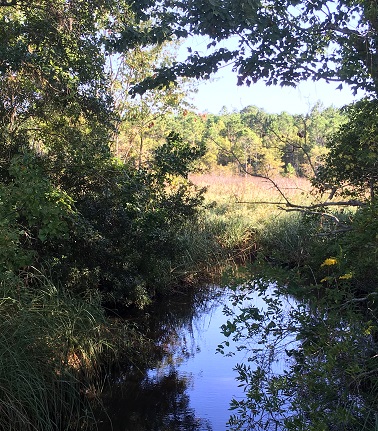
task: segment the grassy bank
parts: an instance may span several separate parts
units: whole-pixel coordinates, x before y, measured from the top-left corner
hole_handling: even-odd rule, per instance
[[[305,282],[314,286],[315,291],[323,291],[329,285],[341,282],[337,279],[350,273],[354,274],[353,282],[358,285],[361,293],[372,291],[362,286],[373,286],[375,282],[376,248],[376,205],[371,205],[357,211],[352,207],[335,207],[323,213],[321,209],[318,213],[293,211],[291,207],[286,205],[285,198],[293,205],[304,206],[317,203],[317,197],[313,192],[309,181],[302,178],[275,177],[270,181],[256,177],[214,173],[202,175],[192,175],[191,180],[199,186],[207,188],[206,197],[207,208],[202,217],[203,230],[211,237],[221,256],[244,260],[267,262],[281,268],[295,270]],[[329,258],[337,261],[337,265],[327,268],[323,263]],[[339,220],[336,224],[333,220],[333,215]],[[321,281],[326,277],[327,283]]]
[[[15,430],[44,430],[83,429],[91,423],[92,418],[91,411],[90,396],[96,396],[101,387],[101,368],[110,353],[105,318],[97,298],[78,299],[57,288],[42,274],[29,271],[27,285],[13,278],[0,282],[0,429]]]

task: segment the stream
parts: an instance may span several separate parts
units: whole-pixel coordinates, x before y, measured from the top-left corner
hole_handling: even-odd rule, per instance
[[[136,314],[132,322],[145,337],[145,342],[124,367],[120,366],[103,393],[102,400],[104,408],[96,417],[97,431],[225,431],[229,429],[255,430],[260,429],[271,430],[302,429],[324,429],[377,429],[376,397],[371,398],[370,377],[368,373],[364,382],[368,391],[362,392],[362,385],[354,389],[350,363],[367,364],[376,369],[376,344],[370,333],[364,332],[363,318],[359,312],[340,315],[338,308],[333,312],[329,306],[303,303],[281,295],[274,284],[268,284],[266,291],[251,289],[252,285],[240,286],[234,291],[216,286],[205,286],[202,290],[170,297]],[[233,356],[217,353],[217,347],[227,339],[220,328],[229,321],[224,330],[235,336],[232,317],[233,304],[231,298],[238,304],[235,313],[242,318],[237,346],[228,338],[229,345],[225,352],[234,352]],[[238,384],[237,376],[244,382],[249,378],[248,398]],[[237,411],[230,411],[230,403],[234,398]],[[238,414],[232,418],[230,428],[227,423],[234,412]],[[357,368],[357,378],[364,377]],[[224,313],[226,306],[229,314]]]
[[[231,306],[228,292],[216,286],[212,286],[199,294],[183,294],[145,311],[146,331],[156,347],[151,351],[151,358],[144,358],[149,365],[143,369],[136,366],[126,371],[121,370],[112,383],[111,387],[105,390],[103,401],[107,414],[102,416],[98,422],[98,431],[225,431],[230,414],[229,406],[232,398],[243,398],[243,392],[235,378],[237,374],[233,369],[237,362],[243,362],[245,352],[237,353],[233,356],[226,356],[216,352],[216,348],[225,338],[220,329],[227,319],[223,312],[224,305]]]

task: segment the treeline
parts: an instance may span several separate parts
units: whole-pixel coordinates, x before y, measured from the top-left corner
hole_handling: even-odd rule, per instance
[[[249,106],[238,112],[228,112],[225,107],[218,115],[206,113],[197,113],[193,110],[183,109],[174,115],[165,115],[147,123],[144,129],[136,132],[138,120],[127,122],[128,134],[118,139],[116,154],[121,158],[127,159],[131,156],[137,159],[141,157],[147,161],[149,157],[148,152],[164,140],[167,130],[175,130],[185,141],[194,145],[203,145],[206,149],[205,153],[197,167],[206,170],[222,169],[231,173],[245,173],[274,176],[279,174],[312,177],[322,162],[322,158],[327,152],[326,141],[345,120],[345,114],[339,109],[332,107],[324,107],[318,102],[306,115],[292,115],[286,112],[271,114],[255,106]],[[141,140],[145,141],[142,148],[139,144]],[[133,132],[133,140],[129,139]]]

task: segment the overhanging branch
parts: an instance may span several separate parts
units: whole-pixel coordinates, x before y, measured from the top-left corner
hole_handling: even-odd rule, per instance
[[[332,220],[339,228],[331,233],[337,233],[349,231],[351,228],[343,224],[337,216],[327,211],[327,208],[332,207],[362,207],[366,205],[364,202],[353,199],[345,201],[334,201],[330,202],[329,200],[311,205],[301,205],[291,202],[277,183],[273,179],[266,175],[250,173],[246,166],[242,163],[234,152],[226,149],[212,138],[211,138],[216,145],[220,147],[224,151],[232,155],[238,164],[241,171],[247,175],[258,178],[261,178],[270,183],[283,199],[283,202],[274,202],[258,201],[250,202],[240,201],[237,203],[246,204],[260,204],[277,205],[279,209],[289,212],[295,211],[306,214],[326,217]]]

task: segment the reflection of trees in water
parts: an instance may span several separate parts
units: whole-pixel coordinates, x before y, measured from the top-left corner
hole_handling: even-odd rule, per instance
[[[196,418],[194,410],[189,407],[189,398],[185,393],[189,382],[184,378],[178,376],[177,372],[172,370],[169,374],[155,378],[133,379],[131,375],[126,382],[112,387],[110,392],[105,395],[103,402],[109,418],[103,417],[98,426],[98,431],[211,431],[213,427],[205,420]]]
[[[224,292],[216,286],[209,286],[192,292],[182,293],[175,296],[167,298],[163,301],[145,309],[144,315],[138,321],[138,327],[145,337],[150,340],[149,350],[144,359],[148,360],[146,368],[160,368],[169,365],[177,365],[182,362],[193,356],[197,353],[197,346],[196,341],[193,336],[193,323],[199,316],[210,313],[213,309],[217,307],[222,296],[224,296]],[[138,367],[144,367],[141,362]]]
[[[297,302],[285,310],[285,298],[278,289],[271,289],[256,283],[238,294],[239,305],[256,288],[266,307],[257,307],[253,304],[234,313],[228,312],[229,320],[223,328],[224,334],[235,339],[239,349],[243,349],[248,355],[247,362],[237,365],[238,379],[245,390],[246,395],[244,399],[233,400],[232,404],[235,413],[230,419],[230,430],[249,430],[300,431],[307,430],[356,431],[376,429],[378,423],[376,414],[378,402],[378,378],[377,357],[378,344],[374,336],[376,329],[376,308],[358,307],[351,301],[348,305],[329,305],[329,301]],[[275,370],[277,355],[283,353],[282,367]]]
[[[197,353],[197,343],[193,336],[193,321],[202,314],[209,313],[217,305],[222,293],[219,288],[207,288],[168,298],[163,302],[147,308],[135,317],[135,322],[143,336],[144,341],[138,348],[138,352],[129,363],[127,359],[111,377],[111,383],[103,398],[104,411],[98,425],[98,431],[212,431],[211,425],[204,419],[196,418],[195,411],[189,407],[189,398],[185,391],[191,383],[190,377],[179,375],[176,369],[180,364]]]

